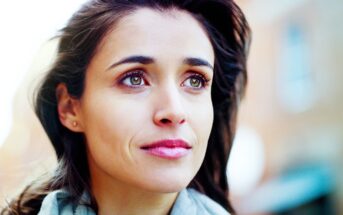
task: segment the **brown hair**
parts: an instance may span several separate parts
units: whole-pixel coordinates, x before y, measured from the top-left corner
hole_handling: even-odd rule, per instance
[[[59,120],[57,109],[56,86],[60,83],[65,83],[69,94],[76,98],[81,98],[84,88],[85,71],[95,52],[98,45],[107,32],[114,27],[120,18],[142,7],[147,7],[163,11],[174,8],[189,12],[204,28],[208,34],[215,52],[214,79],[212,87],[212,99],[214,110],[214,119],[207,150],[202,166],[195,177],[189,185],[213,199],[233,214],[234,210],[228,199],[228,186],[226,174],[226,167],[231,148],[234,135],[238,105],[245,88],[247,80],[246,63],[250,37],[250,30],[243,14],[237,5],[231,0],[91,0],[75,13],[65,28],[61,30],[58,36],[60,38],[57,58],[52,68],[48,72],[39,89],[36,97],[35,110],[54,147],[58,160],[58,167],[52,177],[45,182],[31,184],[0,213],[3,214],[38,214],[42,201],[47,194],[54,190],[64,188],[71,194],[71,201],[78,202],[83,191],[87,191],[91,194],[86,153],[83,134],[73,132],[64,127]],[[96,200],[92,197],[90,207],[97,212]]]

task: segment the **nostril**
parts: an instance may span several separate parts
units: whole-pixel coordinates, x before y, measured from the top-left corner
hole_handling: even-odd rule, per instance
[[[161,118],[160,123],[164,124],[168,124],[173,122],[169,119],[165,118],[163,119],[162,120]],[[185,119],[182,119],[179,123],[179,124],[183,124],[185,121]]]
[[[168,119],[164,118],[165,119],[161,119],[161,123],[166,124],[172,122]]]

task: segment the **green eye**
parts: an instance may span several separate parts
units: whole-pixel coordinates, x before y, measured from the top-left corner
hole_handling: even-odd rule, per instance
[[[142,78],[138,76],[132,76],[131,75],[130,80],[131,85],[141,85],[142,81]]]
[[[137,71],[131,71],[125,74],[123,78],[121,78],[120,83],[123,85],[130,87],[134,87],[143,86],[147,84],[144,78],[144,71],[140,70],[135,70]]]
[[[182,85],[183,86],[190,88],[196,89],[200,89],[205,87],[208,81],[203,75],[199,74],[193,74],[186,79]]]
[[[201,83],[202,84],[200,80],[197,78],[190,78],[190,85],[193,87],[197,88],[201,87]]]

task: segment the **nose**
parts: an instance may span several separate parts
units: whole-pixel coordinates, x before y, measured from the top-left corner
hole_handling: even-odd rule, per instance
[[[156,125],[161,126],[177,126],[185,123],[186,121],[186,115],[184,107],[182,100],[182,96],[178,91],[177,89],[168,89],[166,90],[160,91],[160,92],[156,97],[156,107],[153,120]]]

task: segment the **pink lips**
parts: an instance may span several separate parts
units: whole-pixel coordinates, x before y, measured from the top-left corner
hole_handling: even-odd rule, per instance
[[[174,139],[170,140],[163,140],[147,144],[140,148],[144,150],[148,153],[155,156],[163,158],[172,159],[177,159],[185,156],[189,153],[192,148],[188,143],[182,140],[178,139]]]

